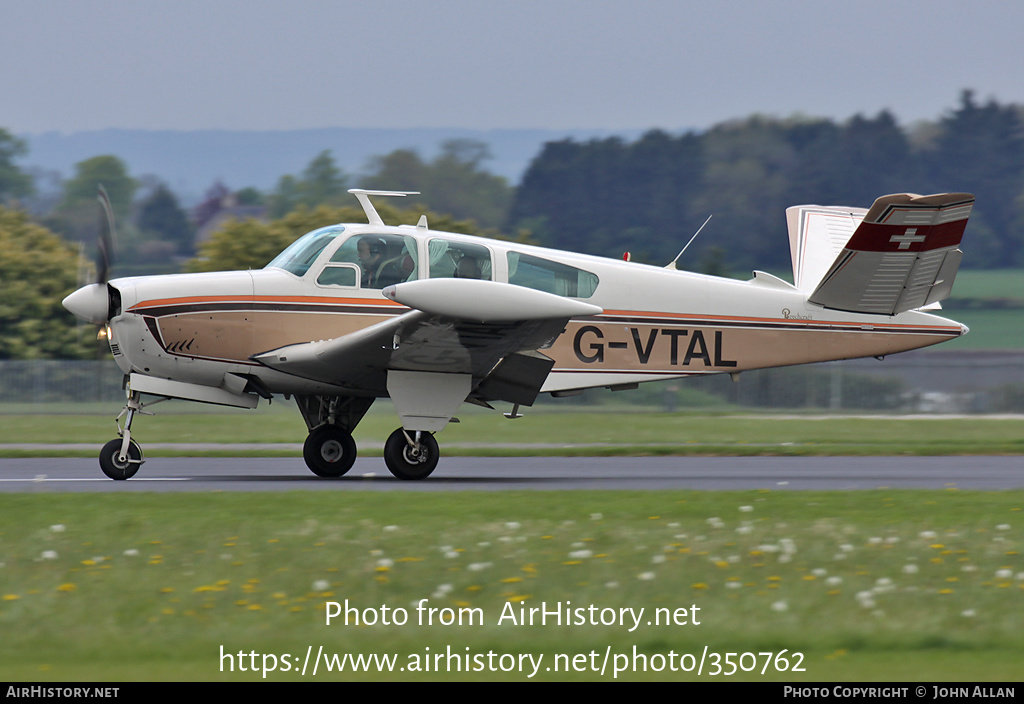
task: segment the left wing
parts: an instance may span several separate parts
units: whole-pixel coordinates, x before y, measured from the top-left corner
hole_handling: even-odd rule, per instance
[[[601,307],[549,293],[503,283],[468,279],[427,279],[397,284],[384,289],[384,296],[410,307],[411,311],[348,335],[330,340],[295,344],[255,355],[251,358],[273,369],[362,393],[383,394],[387,389],[388,372],[419,372],[471,376],[472,398],[532,404],[554,362],[536,351],[552,344],[572,317],[602,313]]]

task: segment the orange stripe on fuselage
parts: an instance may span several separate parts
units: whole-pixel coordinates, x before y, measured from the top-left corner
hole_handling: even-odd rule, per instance
[[[949,329],[959,335],[960,326],[937,325],[912,325],[878,322],[853,322],[824,319],[778,318],[765,318],[741,316],[706,315],[664,312],[605,310],[604,314],[596,318],[615,317],[642,317],[672,319],[684,321],[699,321],[709,323],[705,326],[712,326],[716,321],[737,323],[762,324],[766,323],[802,326],[818,326],[825,325],[860,330],[867,326],[877,329],[882,328],[896,331],[933,330]]]
[[[253,296],[244,295],[212,296],[191,296],[148,300],[137,303],[128,310],[133,312],[138,309],[143,309],[181,305],[208,303],[303,303],[345,305],[367,305],[394,308],[405,308],[401,304],[388,300],[360,298],[345,298],[310,296]]]

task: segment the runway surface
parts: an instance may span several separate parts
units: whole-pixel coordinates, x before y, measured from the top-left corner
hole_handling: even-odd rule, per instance
[[[131,480],[114,482],[103,476],[94,458],[46,458],[0,459],[0,493],[43,492],[289,491],[294,490],[342,491],[400,491],[624,489],[653,490],[678,489],[711,490],[860,490],[884,488],[1003,490],[1024,488],[1024,457],[973,456],[969,457],[701,457],[500,458],[444,457],[432,476],[423,481],[400,481],[391,476],[380,458],[359,459],[346,477],[325,480],[312,475],[299,458],[150,458]]]

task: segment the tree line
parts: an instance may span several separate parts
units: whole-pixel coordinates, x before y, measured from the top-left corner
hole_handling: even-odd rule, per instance
[[[99,225],[95,186],[105,185],[118,222],[116,275],[261,267],[300,234],[318,226],[363,217],[346,192],[350,187],[421,192],[401,203],[407,210],[380,209],[386,222],[414,222],[429,206],[431,227],[535,242],[546,246],[616,257],[629,250],[634,260],[668,263],[710,214],[715,217],[682,259],[679,267],[715,273],[763,268],[785,273],[790,268],[784,209],[793,204],[868,206],[879,195],[896,192],[968,191],[977,194],[976,206],[965,236],[964,267],[1024,267],[1024,121],[1019,106],[980,101],[964,90],[956,107],[935,121],[903,127],[889,111],[839,122],[827,119],[751,117],[677,135],[654,129],[632,143],[616,138],[580,142],[569,140],[546,143],[516,186],[487,171],[488,145],[468,140],[447,141],[431,161],[405,148],[374,158],[358,178],[341,170],[328,150],[316,155],[301,173],[285,175],[269,190],[213,184],[202,201],[188,210],[157,176],[133,177],[118,156],[102,155],[80,162],[55,193],[38,193],[32,178],[15,164],[27,151],[23,142],[0,128],[0,272],[4,295],[0,305],[0,358],[92,355],[91,344],[76,344],[71,317],[60,309],[59,299],[91,277],[87,264]],[[37,281],[44,270],[49,284]]]
[[[655,264],[669,262],[710,214],[714,217],[681,264],[685,268],[723,267],[735,271],[755,267],[783,271],[791,267],[784,212],[790,205],[809,204],[867,207],[880,195],[898,192],[928,193],[965,191],[976,194],[976,204],[964,240],[964,267],[1024,267],[1024,124],[1019,106],[977,102],[971,91],[963,92],[958,106],[936,122],[902,128],[888,111],[872,117],[857,116],[843,123],[822,119],[753,117],[674,137],[656,129],[631,144],[615,138],[581,143],[570,141],[548,143],[532,163],[516,191],[506,226],[528,228],[544,245],[607,256],[619,256],[625,250]]]

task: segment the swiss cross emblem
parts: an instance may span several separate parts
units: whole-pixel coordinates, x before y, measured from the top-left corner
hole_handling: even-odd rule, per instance
[[[890,242],[899,244],[898,249],[901,250],[907,250],[912,243],[919,243],[925,241],[925,235],[916,235],[917,228],[908,228],[903,235],[894,235],[890,238]]]

